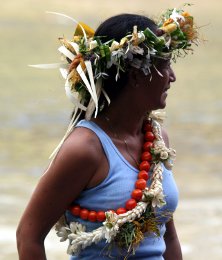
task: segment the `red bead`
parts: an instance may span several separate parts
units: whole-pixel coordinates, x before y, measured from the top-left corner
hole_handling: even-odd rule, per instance
[[[152,156],[150,152],[146,151],[142,153],[141,157],[141,161],[151,161],[152,160]]]
[[[90,211],[88,215],[88,220],[92,222],[95,222],[97,219],[97,215],[96,211]]]
[[[148,151],[148,153],[153,146],[153,143],[151,142],[145,142],[143,145],[143,151]]]
[[[131,210],[136,207],[137,203],[135,199],[129,199],[126,203],[126,208],[127,210]]]
[[[135,184],[136,189],[138,189],[142,190],[146,188],[146,180],[142,179],[138,179]]]
[[[149,178],[149,177],[148,173],[144,170],[140,171],[138,175],[138,179],[143,179],[147,181]]]
[[[88,218],[89,211],[86,209],[81,209],[80,212],[80,218],[84,219],[82,220],[87,220]]]
[[[150,165],[148,161],[142,161],[139,166],[140,171],[144,170],[148,172],[150,168]]]
[[[150,151],[150,147],[151,149],[153,147],[153,143],[148,141],[149,142],[145,142],[143,146],[143,150],[146,151]]]
[[[117,215],[122,214],[127,212],[125,208],[118,208],[116,211],[116,213],[119,214]]]
[[[138,201],[141,199],[143,194],[141,189],[137,189],[133,190],[133,191],[131,195],[132,198]]]
[[[152,132],[148,131],[149,132],[146,132],[144,137],[146,141],[148,141],[152,142],[155,138],[154,134]]]
[[[105,221],[106,217],[105,212],[103,211],[98,211],[97,214],[97,221],[101,222]]]
[[[71,213],[75,216],[79,216],[80,212],[80,208],[81,209],[79,205],[73,205],[75,206],[70,206],[69,210],[70,210]]]

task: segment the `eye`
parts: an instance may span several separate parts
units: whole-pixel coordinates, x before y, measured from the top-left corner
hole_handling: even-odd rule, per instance
[[[172,70],[172,64],[170,60],[167,65],[167,69]]]
[[[171,67],[171,61],[169,60],[164,60],[166,61],[163,61],[162,65],[164,66],[162,67],[169,68]]]
[[[167,61],[167,62],[162,63],[162,66],[161,64],[160,68],[170,70],[171,68],[171,63]]]

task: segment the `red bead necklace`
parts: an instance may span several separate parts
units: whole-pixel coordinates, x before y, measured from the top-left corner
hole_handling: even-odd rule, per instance
[[[150,150],[153,146],[153,142],[155,138],[154,133],[153,135],[151,122],[152,121],[148,120],[144,122],[143,131],[144,129],[144,143],[142,149],[141,162],[139,165],[139,171],[137,179],[135,183],[135,188],[132,192],[131,195],[131,199],[127,200],[125,204],[125,208],[119,208],[115,210],[111,209],[108,211],[112,211],[119,215],[131,210],[136,207],[138,201],[140,201],[142,197],[143,193],[143,191],[146,187],[147,180],[149,179],[149,174],[148,174],[152,160],[151,150]],[[105,221],[106,217],[105,212],[103,211],[99,211],[89,210],[85,208],[81,208],[81,206],[76,204],[75,205],[71,205],[68,210],[74,215],[74,216],[79,217],[84,220],[87,220],[93,222],[97,222],[95,221],[101,222]]]

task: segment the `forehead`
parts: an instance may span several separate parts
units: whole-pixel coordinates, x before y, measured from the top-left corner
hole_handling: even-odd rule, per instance
[[[154,65],[158,65],[156,64],[161,65],[170,64],[171,62],[172,55],[171,54],[167,57],[154,57],[152,58],[152,62]]]

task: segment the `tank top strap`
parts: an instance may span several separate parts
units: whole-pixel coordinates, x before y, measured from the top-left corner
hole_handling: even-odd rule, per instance
[[[95,123],[91,121],[86,120],[82,120],[75,126],[78,127],[84,127],[91,130],[93,132],[94,132],[100,141],[101,144],[110,166],[111,167],[117,163],[123,163],[132,170],[136,172],[138,172],[138,169],[137,169],[130,164],[123,156],[119,151],[109,136]]]

